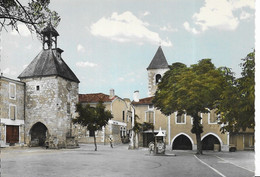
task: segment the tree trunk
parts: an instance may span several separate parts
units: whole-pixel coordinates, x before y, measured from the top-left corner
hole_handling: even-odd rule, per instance
[[[196,133],[197,149],[197,154],[202,154],[202,147],[201,138],[201,134],[200,133]]]
[[[94,139],[95,151],[97,151],[97,147],[96,140],[95,131],[94,134]]]
[[[197,149],[197,154],[202,154],[202,147],[201,136],[202,131],[203,133],[203,128],[201,124],[200,125],[200,120],[201,118],[197,115],[199,114],[194,114],[193,116],[192,114],[193,120],[193,127],[191,131],[193,133],[196,135]]]

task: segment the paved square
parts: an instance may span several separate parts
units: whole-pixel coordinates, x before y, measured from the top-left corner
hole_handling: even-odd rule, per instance
[[[167,151],[167,154],[176,154],[176,156],[151,156],[146,148],[141,148],[138,150],[128,150],[128,145],[119,145],[112,148],[107,145],[98,145],[98,151],[95,153],[93,144],[83,144],[77,149],[73,149],[47,150],[43,148],[1,149],[1,177],[8,177],[74,177],[105,176],[109,177],[112,176],[120,177],[125,176],[139,177],[138,176],[146,177],[171,176],[182,177],[186,176],[215,177],[221,176],[232,177],[250,177],[254,176],[254,152],[244,151],[231,153],[227,152],[214,152],[210,151],[204,152],[204,155],[199,156],[195,156],[195,151]]]

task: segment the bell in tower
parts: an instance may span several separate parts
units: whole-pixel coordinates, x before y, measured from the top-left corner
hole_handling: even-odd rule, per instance
[[[44,28],[41,32],[41,33],[43,36],[43,48],[44,50],[49,49],[57,48],[57,36],[59,36],[58,32],[55,30],[51,23],[48,23],[47,27]]]

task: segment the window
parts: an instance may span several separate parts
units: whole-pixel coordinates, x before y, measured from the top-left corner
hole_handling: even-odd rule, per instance
[[[94,137],[95,133],[95,131],[91,130],[89,130],[89,137]]]
[[[17,119],[16,118],[16,106],[14,105],[10,105],[9,108],[9,118],[13,120]]]
[[[38,84],[36,87],[37,92],[38,91],[40,90],[40,86]]]
[[[122,119],[124,123],[125,121],[125,111],[122,111]]]
[[[153,108],[154,110],[154,105],[153,104],[149,104],[148,107],[148,109],[152,110]]]
[[[175,116],[176,125],[177,124],[186,124],[186,114],[178,115],[176,111]]]
[[[16,85],[12,83],[10,83],[9,86],[9,98],[12,99],[16,99]]]
[[[210,110],[210,113],[209,111],[208,116],[209,124],[217,124],[218,118],[217,113],[216,115],[215,110]]]
[[[157,74],[155,78],[156,80],[156,84],[159,84],[161,81],[161,75],[159,74]]]
[[[67,103],[67,114],[70,114],[71,113],[70,104],[71,103]]]
[[[145,116],[146,122],[153,123],[154,125],[154,111],[147,111]]]
[[[126,136],[126,128],[124,127],[120,127],[120,136],[121,138],[125,138]]]

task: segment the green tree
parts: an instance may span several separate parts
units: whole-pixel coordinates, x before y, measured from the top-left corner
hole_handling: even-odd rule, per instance
[[[105,111],[105,107],[102,102],[100,102],[95,106],[97,107],[91,107],[89,104],[85,105],[85,106],[80,103],[79,102],[76,106],[76,111],[78,114],[78,116],[74,119],[72,120],[74,124],[79,124],[84,127],[88,127],[86,128],[90,131],[96,132],[95,131],[102,129],[102,127],[107,125],[109,120],[113,118],[113,117],[110,111],[106,110]],[[94,139],[95,151],[97,151],[96,137],[94,132]]]
[[[198,62],[198,64],[194,64],[189,67],[181,63],[175,63],[170,66],[170,70],[167,71],[159,84],[153,100],[154,105],[165,115],[169,115],[177,111],[177,115],[181,115],[185,113],[193,118],[193,125],[191,131],[192,133],[196,134],[197,148],[197,153],[202,155],[201,133],[203,132],[203,128],[200,122],[201,118],[199,113],[207,113],[210,109],[214,109],[214,104],[216,100],[218,100],[222,91],[222,88],[225,82],[224,78],[220,71],[213,64],[210,59],[203,59]]]
[[[31,32],[35,31],[37,35],[37,36],[41,38],[41,31],[46,25],[50,20],[52,24],[55,28],[58,25],[61,19],[58,14],[57,12],[53,11],[50,10],[48,6],[49,6],[50,0],[31,0],[29,1],[27,6],[22,5],[20,1],[18,0],[1,0],[0,3],[0,32],[3,28],[7,30],[6,26],[10,26],[13,30],[14,28],[18,33],[19,31],[18,24],[21,23],[25,24],[27,27]]]
[[[216,104],[221,118],[221,122],[225,124],[221,129],[224,134],[225,131],[232,132],[237,132],[241,130],[246,130],[246,128],[254,128],[255,123],[254,120],[255,107],[254,103],[255,99],[255,50],[247,55],[244,59],[242,59],[243,63],[241,63],[242,70],[241,77],[237,79],[234,77],[234,73],[231,72],[230,69],[222,68],[222,72],[227,81],[227,84],[222,94],[221,93],[221,98]]]

